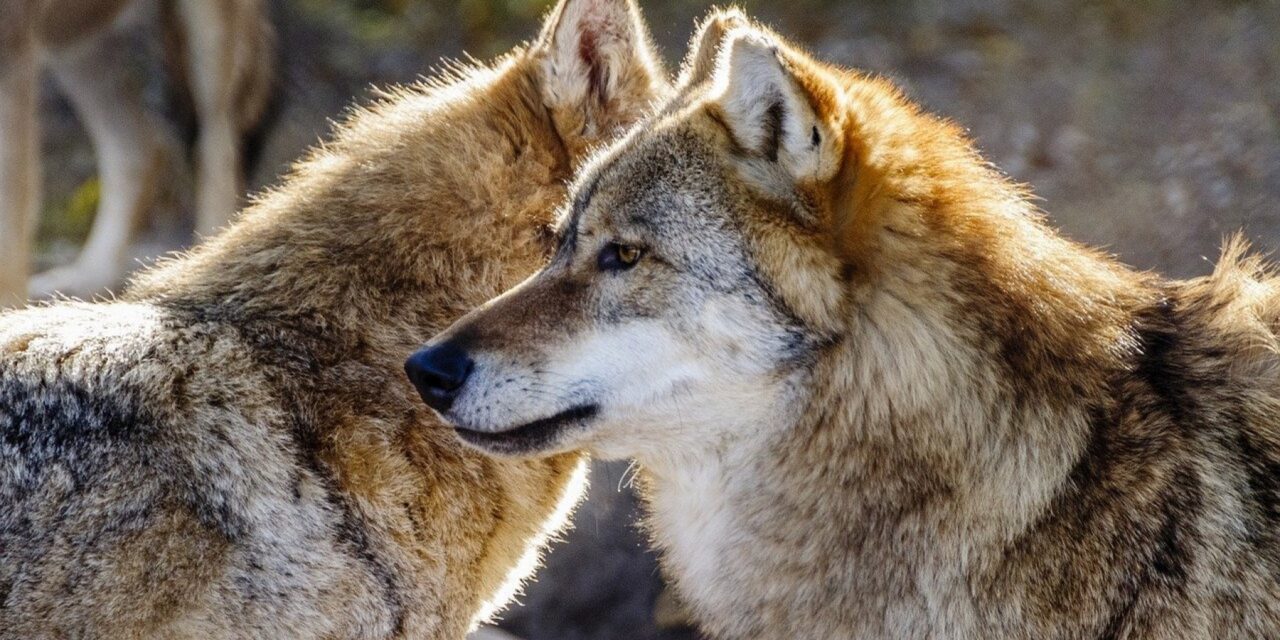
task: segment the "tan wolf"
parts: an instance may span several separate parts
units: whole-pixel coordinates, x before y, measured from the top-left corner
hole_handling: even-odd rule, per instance
[[[667,88],[637,9],[630,0],[563,0],[536,41],[494,62],[395,92],[357,112],[274,189],[260,197],[229,229],[188,254],[142,274],[118,300],[100,304],[62,303],[0,316],[0,638],[458,638],[502,602],[535,562],[538,548],[578,496],[584,467],[579,455],[502,463],[468,450],[424,407],[402,375],[403,355],[471,307],[527,276],[546,258],[547,226],[584,151],[634,121]]]
[[[140,94],[124,80],[131,62],[118,36],[121,27],[161,10],[171,65],[190,99],[200,129],[196,143],[196,231],[205,235],[227,224],[244,192],[242,140],[261,122],[273,85],[273,35],[264,0],[47,0],[0,0],[0,169],[0,307],[20,303],[30,294],[41,297],[53,294],[88,295],[119,282],[128,269],[130,241],[164,180],[167,155],[175,155],[164,124],[145,108]],[[75,262],[28,279],[35,222],[41,209],[41,166],[39,150],[38,83],[41,67],[48,67],[73,105],[93,141],[103,194],[88,238]]]
[[[709,29],[730,29],[719,50],[697,53],[680,97],[582,170],[558,227],[558,248],[550,264],[526,282],[466,317],[407,362],[421,391],[471,445],[494,454],[528,456],[583,449],[609,457],[632,456],[642,464],[653,539],[699,623],[719,638],[1159,638],[1280,638],[1280,279],[1232,243],[1212,275],[1188,281],[1164,281],[1062,238],[1041,221],[1024,192],[983,161],[958,128],[923,112],[885,81],[817,62],[773,34],[727,13],[713,18]]]

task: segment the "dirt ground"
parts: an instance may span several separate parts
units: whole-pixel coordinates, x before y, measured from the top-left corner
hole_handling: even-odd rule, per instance
[[[1240,230],[1262,251],[1280,248],[1280,1],[1181,0],[1073,1],[980,0],[803,0],[775,3],[744,2],[745,9],[806,44],[820,57],[893,78],[915,99],[966,128],[989,160],[1036,193],[1048,218],[1072,238],[1109,248],[1129,264],[1183,278],[1208,272],[1224,236]],[[281,111],[253,185],[269,185],[298,153],[325,136],[329,120],[377,86],[413,80],[445,57],[493,55],[534,32],[543,6],[538,0],[466,0],[443,2],[412,0],[280,0],[275,10],[282,46]],[[652,605],[661,587],[656,564],[634,524],[640,517],[625,478],[626,463],[597,464],[589,500],[526,593],[504,616],[502,626],[530,640],[634,640],[694,638],[689,630],[656,630]],[[46,91],[46,215],[41,230],[42,262],[47,265],[68,258],[85,232],[95,199],[92,154],[65,102]],[[640,0],[668,60],[679,60],[693,20],[709,6],[689,0]],[[164,111],[163,75],[153,61],[152,28],[142,23],[130,32],[129,46],[139,60],[136,81]],[[181,241],[182,224],[155,224],[161,244]],[[169,208],[182,209],[181,196]]]

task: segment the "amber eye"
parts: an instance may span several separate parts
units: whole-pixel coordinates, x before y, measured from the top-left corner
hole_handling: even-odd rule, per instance
[[[616,243],[608,243],[601,252],[598,259],[598,265],[601,270],[612,271],[619,271],[628,269],[636,264],[643,255],[642,249],[634,246]]]

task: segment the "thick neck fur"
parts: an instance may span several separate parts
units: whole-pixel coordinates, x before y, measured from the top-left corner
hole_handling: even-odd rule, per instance
[[[835,207],[863,217],[837,246],[859,252],[837,340],[795,386],[798,392],[777,415],[740,427],[740,443],[687,462],[647,461],[651,527],[667,563],[710,631],[726,638],[779,637],[966,638],[1026,627],[1016,595],[1027,586],[1014,582],[988,589],[1008,551],[1056,509],[1094,438],[1095,422],[1115,405],[1116,381],[1134,369],[1143,319],[1163,298],[1154,281],[1056,235],[1034,215],[1021,193],[986,166],[950,126],[923,115],[878,84],[870,92],[850,87],[854,116],[847,126],[857,183],[838,197]]]
[[[406,355],[470,307],[490,298],[535,270],[544,253],[539,236],[562,195],[570,164],[544,109],[532,73],[513,57],[492,70],[477,70],[451,85],[406,90],[352,117],[330,141],[301,163],[277,190],[264,194],[232,227],[188,254],[142,275],[125,297],[164,309],[171,322],[200,331],[231,331],[244,341],[272,383],[272,398],[289,417],[300,447],[332,473],[337,491],[360,505],[372,528],[396,539],[378,548],[397,561],[396,579],[404,583],[423,627],[443,636],[460,635],[476,615],[485,616],[508,598],[512,571],[543,533],[573,474],[580,457],[572,455],[540,461],[496,461],[465,450],[450,430],[441,427],[399,373]],[[411,518],[435,516],[446,508],[481,512],[452,511],[427,527]]]
[[[401,90],[380,103],[352,115],[335,140],[318,148],[293,171],[280,189],[263,194],[230,229],[189,254],[147,274],[132,286],[129,296],[228,318],[291,318],[333,332],[327,338],[376,335],[379,330],[400,332],[406,346],[420,342],[433,330],[511,284],[536,267],[542,251],[541,228],[548,223],[572,166],[543,106],[530,64],[516,53],[493,68],[468,71],[451,84]]]
[[[970,586],[998,564],[1008,543],[1021,537],[1051,508],[1090,444],[1094,416],[1110,402],[1107,388],[1133,344],[1092,345],[1110,338],[1110,331],[1084,332],[1074,338],[1037,336],[1029,323],[1014,344],[994,340],[973,312],[1005,313],[990,307],[992,300],[955,300],[947,282],[928,283],[939,273],[924,269],[890,287],[869,291],[845,339],[822,356],[807,380],[798,381],[800,411],[779,412],[771,424],[742,424],[742,432],[771,435],[752,439],[750,446],[685,461],[663,461],[647,467],[652,530],[668,564],[711,629],[728,638],[783,637],[982,637],[992,601],[977,602]],[[1114,336],[1128,336],[1135,310],[1115,309]],[[991,290],[1019,308],[1034,301],[1015,298],[1020,292]],[[1095,361],[1080,361],[1081,352],[1112,353]],[[1036,342],[1064,338],[1058,353]],[[1075,379],[1082,389],[1063,388],[1061,379]],[[802,614],[809,606],[826,608],[827,613]],[[842,622],[827,629],[814,626],[834,619]],[[1034,357],[1041,372],[1021,361]],[[1008,351],[1043,349],[1036,355]],[[734,603],[716,601],[731,593]]]

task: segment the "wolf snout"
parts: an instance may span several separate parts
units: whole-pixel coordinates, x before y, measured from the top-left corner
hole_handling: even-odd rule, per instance
[[[474,367],[474,363],[463,348],[450,340],[437,345],[424,347],[409,357],[405,364],[406,374],[415,387],[426,404],[441,413],[446,412],[462,389]]]

